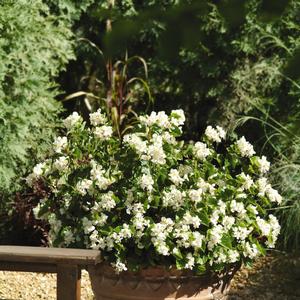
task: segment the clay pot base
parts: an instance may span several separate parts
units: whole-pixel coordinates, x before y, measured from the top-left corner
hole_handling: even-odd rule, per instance
[[[216,277],[202,276],[193,276],[187,273],[179,272],[168,272],[160,268],[153,268],[145,270],[136,274],[128,272],[124,272],[119,275],[115,274],[112,268],[106,265],[91,266],[89,269],[93,291],[97,300],[172,300],[176,299],[181,300],[205,300],[214,299],[225,300],[229,290],[231,274],[227,274],[223,276]]]

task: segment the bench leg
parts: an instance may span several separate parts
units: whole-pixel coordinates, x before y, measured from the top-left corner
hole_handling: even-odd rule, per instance
[[[57,276],[57,300],[80,300],[81,296],[81,287],[80,283],[81,277],[81,269],[76,265],[58,265]]]

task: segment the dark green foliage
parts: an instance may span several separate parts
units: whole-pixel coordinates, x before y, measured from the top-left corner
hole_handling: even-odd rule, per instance
[[[71,42],[72,33],[63,19],[51,15],[47,5],[43,4],[41,0],[19,1],[1,1],[0,6],[0,142],[0,192],[1,224],[8,219],[8,203],[12,197],[11,195],[18,189],[24,175],[30,167],[34,164],[36,159],[41,157],[48,148],[51,140],[59,124],[58,115],[62,108],[54,98],[58,92],[54,79],[64,67],[68,61],[74,57]]]
[[[93,3],[74,28],[77,36],[87,38],[96,44],[109,55],[119,58],[123,57],[125,47],[131,55],[140,55],[149,63],[149,80],[156,100],[155,109],[170,109],[176,107],[184,108],[190,117],[187,131],[187,138],[195,138],[208,122],[230,124],[234,122],[237,115],[250,112],[258,104],[276,104],[283,97],[291,103],[295,101],[295,96],[293,84],[282,74],[283,68],[299,44],[298,16],[299,2],[294,0],[289,4],[283,1],[282,9],[277,12],[273,23],[265,22],[262,16],[267,12],[268,1],[246,1],[237,5],[236,1],[221,1],[217,6],[214,1],[187,1],[155,0],[142,3],[133,1],[117,1],[113,9],[109,9],[108,1]],[[95,78],[103,76],[103,64],[98,54],[85,43],[79,42],[77,46],[77,63],[70,65],[67,75],[63,79],[63,84],[67,83],[69,93],[84,89],[92,91],[97,88],[93,82]],[[112,32],[107,36],[105,22],[109,17],[112,21]],[[234,21],[231,17],[233,6],[239,18]],[[71,85],[69,77],[73,79]]]
[[[1,123],[0,130],[0,159],[1,163],[0,174],[0,188],[2,192],[12,187],[12,179],[17,175],[22,176],[31,159],[42,154],[46,148],[57,124],[56,117],[61,108],[54,99],[58,92],[54,83],[53,79],[62,69],[65,64],[73,57],[72,46],[70,42],[71,33],[63,21],[50,15],[47,6],[38,0],[29,1],[17,1],[13,4],[9,1],[5,1],[1,4],[0,15],[0,116]]]

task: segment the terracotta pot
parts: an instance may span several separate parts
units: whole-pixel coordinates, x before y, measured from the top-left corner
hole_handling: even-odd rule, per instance
[[[89,272],[94,293],[97,300],[170,300],[174,299],[185,300],[203,300],[214,299],[223,300],[227,299],[227,294],[230,286],[230,282],[236,270],[232,269],[224,274],[211,276],[206,275],[198,276],[193,276],[190,272],[166,271],[162,268],[151,268],[143,270],[138,273],[124,272],[119,275],[115,274],[114,270],[105,264],[89,267]]]

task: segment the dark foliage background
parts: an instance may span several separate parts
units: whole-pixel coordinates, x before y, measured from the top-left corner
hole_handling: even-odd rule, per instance
[[[61,109],[61,103],[65,96],[78,91],[92,92],[97,95],[102,94],[105,87],[100,84],[100,80],[105,82],[106,76],[105,61],[123,59],[127,50],[129,56],[139,55],[148,62],[149,76],[148,80],[155,102],[150,109],[170,111],[175,108],[184,108],[188,120],[185,130],[185,139],[198,138],[207,124],[222,124],[230,133],[234,128],[255,144],[258,153],[265,152],[274,164],[272,177],[285,198],[284,209],[278,211],[283,225],[282,245],[291,249],[299,249],[300,207],[298,188],[300,183],[299,162],[300,144],[299,137],[300,53],[300,0],[285,1],[253,0],[242,1],[230,0],[183,1],[175,0],[151,0],[147,1],[129,0],[82,1],[70,0],[31,0],[29,4],[19,0],[12,5],[0,4],[0,84],[0,120],[6,120],[0,130],[3,138],[0,142],[1,152],[0,182],[2,194],[5,199],[16,190],[14,183],[37,158],[42,156],[58,124],[57,117]],[[66,110],[61,116],[76,109],[86,114],[88,109],[82,97],[63,102]],[[141,69],[132,67],[132,76],[137,76]],[[93,109],[100,105],[95,100],[91,100]],[[59,94],[56,87],[57,82],[64,92]],[[113,29],[107,33],[108,19]],[[104,52],[104,60],[95,46]],[[141,110],[146,107],[141,104],[136,107]],[[7,202],[2,200],[2,205],[6,206]]]

